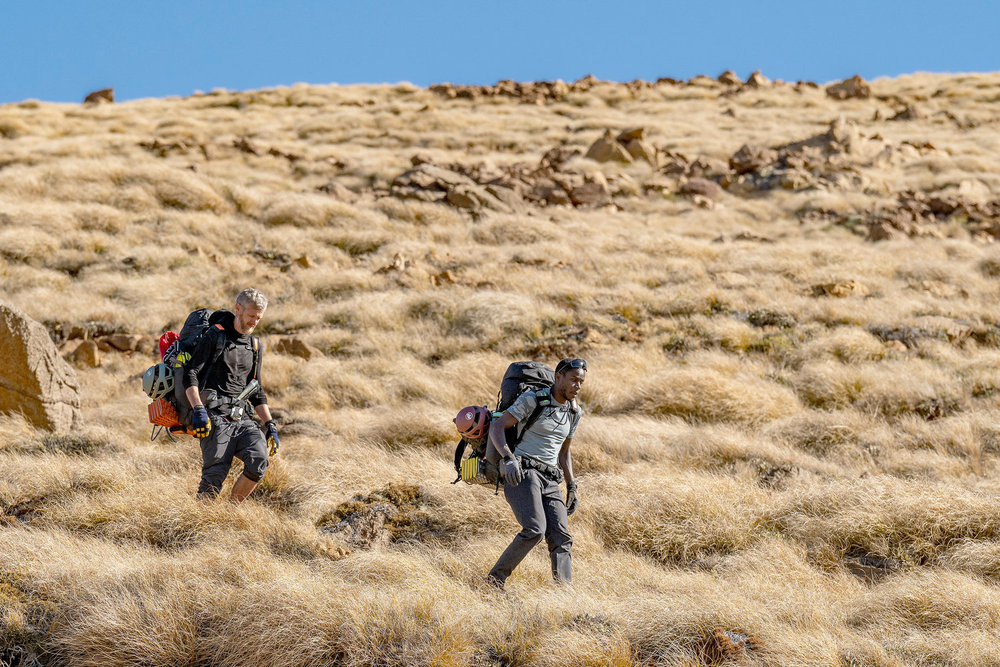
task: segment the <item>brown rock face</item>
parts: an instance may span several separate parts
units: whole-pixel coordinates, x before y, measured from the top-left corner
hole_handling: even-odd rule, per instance
[[[276,351],[282,353],[306,359],[322,357],[323,353],[315,347],[298,338],[293,338],[280,339],[275,347]]]
[[[44,327],[17,309],[0,303],[0,345],[3,361],[0,365],[0,413],[23,413],[28,421],[38,427],[56,431],[70,431],[80,417],[80,403],[76,373],[60,356]]]
[[[101,90],[95,91],[88,94],[84,100],[84,104],[89,105],[95,105],[107,103],[114,103],[114,88],[107,88]]]
[[[101,350],[99,345],[96,341],[90,340],[85,340],[76,348],[72,355],[72,361],[79,366],[83,366],[93,368],[98,368],[101,364]]]
[[[866,99],[871,97],[871,87],[858,74],[839,83],[826,87],[826,94],[830,97],[837,100],[854,99]]]

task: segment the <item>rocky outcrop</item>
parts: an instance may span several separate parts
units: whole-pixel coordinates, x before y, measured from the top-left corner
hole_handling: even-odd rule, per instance
[[[3,352],[3,362],[0,366],[0,413],[22,413],[29,422],[39,428],[65,432],[71,430],[80,418],[79,385],[75,371],[61,357],[44,327],[14,307],[0,303],[0,348]]]
[[[826,88],[826,93],[830,98],[838,100],[855,99],[867,99],[871,97],[872,93],[870,86],[859,75],[855,75],[836,84],[832,84]]]
[[[83,104],[88,105],[97,105],[109,103],[114,103],[114,88],[107,88],[89,93],[85,98]]]
[[[493,86],[459,85],[448,83],[432,85],[429,90],[447,99],[460,99],[477,100],[482,98],[505,97],[519,100],[525,103],[541,104],[561,101],[570,93],[586,92],[601,81],[590,75],[568,84],[560,80],[552,81],[518,82],[511,80],[502,80]]]

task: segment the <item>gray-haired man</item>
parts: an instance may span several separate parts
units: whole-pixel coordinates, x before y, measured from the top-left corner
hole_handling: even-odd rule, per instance
[[[512,572],[534,546],[545,538],[549,551],[553,577],[556,582],[569,583],[572,575],[571,558],[572,539],[568,530],[568,518],[577,508],[577,485],[574,478],[570,448],[581,413],[575,402],[586,376],[586,362],[581,359],[563,359],[556,367],[553,387],[537,392],[524,392],[490,427],[489,436],[493,445],[502,457],[501,470],[504,477],[504,495],[522,529],[503,553],[489,573],[488,582],[501,589]],[[517,445],[517,458],[506,444],[505,431],[533,415],[540,404],[544,407],[529,424]],[[567,500],[563,500],[559,484],[564,477],[567,483]]]
[[[257,338],[251,335],[267,307],[267,298],[256,289],[249,288],[242,291],[237,297],[233,313],[225,313],[221,321],[210,329],[185,365],[182,380],[186,395],[193,409],[193,429],[201,439],[203,462],[202,476],[198,491],[199,497],[214,497],[218,494],[235,458],[240,458],[244,463],[243,473],[233,487],[230,499],[236,503],[244,501],[264,476],[268,463],[268,455],[276,452],[278,447],[277,429],[270,412],[265,393],[259,384],[262,351]],[[238,400],[254,379],[259,385],[245,397],[265,426],[264,434]]]

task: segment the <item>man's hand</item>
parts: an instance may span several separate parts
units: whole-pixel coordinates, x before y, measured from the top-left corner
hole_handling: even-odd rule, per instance
[[[575,481],[567,484],[567,497],[566,501],[567,509],[567,515],[571,515],[577,510],[578,502],[577,484]]]
[[[200,439],[207,437],[211,431],[212,425],[208,415],[207,410],[204,405],[198,405],[193,407],[192,424],[192,431],[194,435]]]
[[[269,420],[265,425],[265,436],[268,448],[268,455],[272,456],[276,454],[279,448],[279,440],[277,428],[274,420]]]
[[[523,472],[517,459],[512,456],[509,456],[504,458],[501,468],[504,477],[505,483],[517,486],[523,479]]]

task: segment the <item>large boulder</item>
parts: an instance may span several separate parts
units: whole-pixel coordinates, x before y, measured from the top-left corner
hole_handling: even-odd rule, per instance
[[[3,352],[3,361],[0,365],[0,413],[22,413],[29,422],[37,427],[62,432],[70,431],[80,419],[79,386],[75,370],[61,357],[44,327],[16,308],[0,303],[0,348]]]

